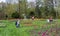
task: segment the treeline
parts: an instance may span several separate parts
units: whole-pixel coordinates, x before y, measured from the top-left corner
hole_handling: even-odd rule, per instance
[[[60,17],[58,12],[56,12],[56,10],[54,9],[54,5],[53,2],[52,2],[53,0],[50,0],[50,4],[48,0],[45,0],[44,2],[41,2],[42,1],[36,0],[36,3],[33,2],[28,2],[25,0],[24,1],[19,1],[19,3],[14,3],[14,4],[7,3],[6,7],[4,4],[2,8],[0,8],[0,12],[1,14],[0,14],[1,15],[0,18],[4,18],[7,19],[7,18],[24,18],[24,16],[26,16],[26,18],[31,18],[32,16],[35,16],[35,18],[49,18],[51,15],[53,18],[56,18],[57,17],[57,18]],[[51,5],[51,3],[53,4]],[[48,3],[47,3],[48,2]],[[3,15],[2,15],[3,14]],[[3,17],[2,17],[3,16]]]

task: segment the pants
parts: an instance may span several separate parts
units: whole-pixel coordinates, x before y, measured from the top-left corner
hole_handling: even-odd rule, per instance
[[[53,20],[50,20],[51,23]]]

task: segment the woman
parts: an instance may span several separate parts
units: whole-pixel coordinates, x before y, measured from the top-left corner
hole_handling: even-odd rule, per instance
[[[32,20],[34,20],[34,16],[32,16]]]
[[[53,20],[51,16],[49,19],[49,22],[52,22]]]
[[[20,23],[19,18],[16,22],[16,27],[19,27],[19,23],[20,25],[19,21]]]

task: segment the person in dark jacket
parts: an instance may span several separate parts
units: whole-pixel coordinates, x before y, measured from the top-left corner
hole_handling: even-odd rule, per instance
[[[20,25],[19,21],[20,23],[19,19],[18,19],[15,24],[17,28],[18,27],[20,26]]]
[[[52,21],[53,23],[53,18],[51,16],[49,19],[50,24]]]

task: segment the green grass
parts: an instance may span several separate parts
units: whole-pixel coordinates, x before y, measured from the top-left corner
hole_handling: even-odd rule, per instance
[[[3,23],[6,24],[7,26],[3,28],[3,27],[0,28],[0,36],[30,36],[33,35],[33,36],[38,36],[38,33],[40,31],[42,34],[44,31],[49,30],[51,27],[52,26],[52,28],[55,28],[56,26],[55,23],[51,25],[50,24],[47,24],[47,22],[45,20],[34,20],[33,22],[32,20],[21,20],[21,22],[20,21],[21,24],[19,28],[16,28],[16,26],[15,26],[15,20],[12,21],[9,21],[9,20],[2,20],[2,21],[0,21],[0,23]],[[30,26],[24,24],[26,22],[30,22],[30,24],[33,24]],[[60,24],[59,23],[57,24],[59,29],[60,28]],[[36,34],[34,35],[34,32],[36,32]],[[60,20],[57,21],[60,22]],[[51,34],[53,36],[53,34]],[[33,32],[33,31],[35,31]],[[31,31],[32,31],[32,32]],[[50,31],[49,32],[50,32]],[[40,35],[41,36],[41,35]]]

